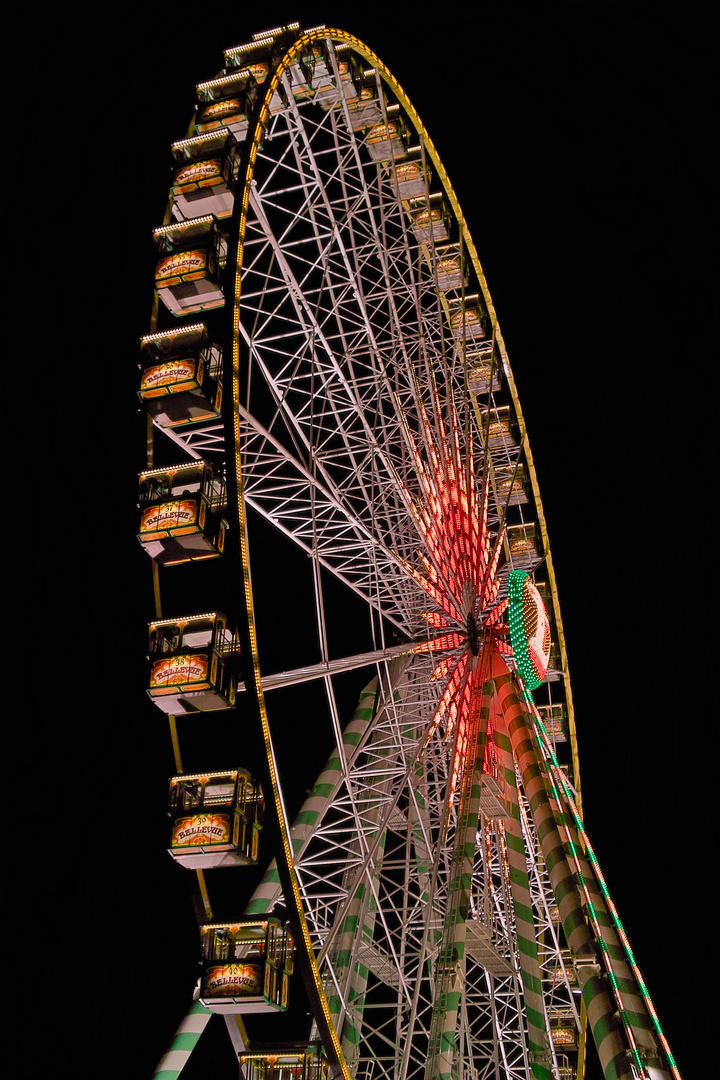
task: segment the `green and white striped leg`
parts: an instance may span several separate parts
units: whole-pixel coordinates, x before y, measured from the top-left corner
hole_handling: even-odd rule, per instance
[[[154,1074],[154,1080],[175,1080],[181,1073],[197,1043],[205,1029],[213,1013],[198,1002],[195,1002],[181,1023],[168,1050],[161,1060]]]
[[[385,843],[385,832],[380,839],[374,862],[376,868],[366,872],[364,880],[359,884],[344,915],[333,953],[333,968],[338,981],[342,982],[342,994],[332,993],[327,997],[336,1030],[340,1031],[343,1050],[349,1069],[355,1069],[358,1063],[360,1040],[369,970],[357,955],[357,944],[372,946],[377,910],[375,895],[379,878],[378,867],[382,860]]]
[[[540,752],[530,727],[531,721],[522,693],[514,677],[508,673],[495,679],[499,699],[504,713],[515,759],[518,765],[544,858],[551,880],[568,946],[575,957],[587,960],[596,956],[595,944],[586,922],[577,886],[558,827],[546,783],[546,775]],[[589,1024],[594,1036],[605,1080],[633,1080],[626,1045],[615,1017],[615,1007],[608,993],[604,980],[598,976],[591,976],[583,986],[583,999],[587,1008]]]
[[[451,1080],[457,1048],[457,1027],[465,984],[467,923],[469,917],[473,873],[481,799],[481,778],[493,689],[492,681],[487,681],[478,700],[472,707],[468,733],[468,756],[461,778],[457,826],[450,875],[447,910],[436,979],[435,1006],[430,1035],[430,1043],[425,1080]]]
[[[305,849],[342,783],[344,776],[344,767],[340,755],[336,752],[331,756],[292,826],[290,836],[294,858],[298,858]],[[342,752],[348,767],[352,765],[353,760],[365,738],[375,715],[378,692],[378,681],[375,677],[361,692],[357,709],[342,734]],[[246,908],[246,917],[267,914],[282,895],[276,863],[273,859]]]
[[[525,1011],[528,1033],[528,1046],[532,1075],[538,1080],[551,1080],[551,1055],[542,990],[541,972],[538,957],[537,936],[530,892],[527,857],[520,816],[515,772],[512,750],[502,710],[498,709],[493,716],[494,737],[499,754],[509,802],[510,816],[504,823],[519,960],[524,990]]]
[[[641,1068],[648,1061],[653,1062],[655,1080],[665,1077],[670,1080],[670,1073],[662,1069],[660,1048],[654,1034],[654,1026],[638,988],[634,975],[627,961],[625,950],[618,936],[605,900],[597,883],[591,863],[586,859],[570,814],[563,814],[564,826],[579,886],[586,891],[587,907],[606,966],[621,1021],[626,1029],[631,1052],[637,1067]]]

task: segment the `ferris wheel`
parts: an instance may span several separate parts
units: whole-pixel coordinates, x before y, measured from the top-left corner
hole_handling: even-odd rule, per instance
[[[350,1076],[360,1080],[582,1078],[586,1039],[593,1035],[605,1076],[655,1079],[680,1076],[583,826],[573,706],[557,590],[534,464],[506,349],[475,247],[443,165],[408,97],[379,58],[358,39],[335,29],[273,29],[225,52],[221,74],[197,85],[198,108],[187,136],[173,144],[174,174],[165,221],[155,230],[157,303],[142,343],[141,399],[148,415],[148,457],[140,477],[140,540],[152,561],[157,615],[150,627],[149,696],[168,718],[177,772],[171,781],[172,856],[195,876],[204,911],[200,929],[203,964],[197,998],[156,1075],[178,1076],[198,1036],[213,1014],[223,1014],[247,1078]],[[289,1048],[285,1022],[301,981],[313,1016],[304,1047]],[[240,910],[227,913],[228,876],[254,882]],[[260,1045],[252,1029],[258,1014],[272,1015],[275,1045]]]

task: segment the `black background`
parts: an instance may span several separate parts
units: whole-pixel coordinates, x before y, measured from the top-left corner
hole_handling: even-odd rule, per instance
[[[7,400],[18,431],[12,460],[13,546],[22,558],[6,560],[8,610],[26,612],[8,672],[21,691],[6,720],[13,794],[10,815],[11,864],[6,889],[14,1076],[150,1077],[188,1006],[195,977],[196,929],[184,875],[166,856],[165,782],[173,767],[166,730],[140,688],[145,624],[153,613],[149,566],[135,541],[135,477],[142,464],[142,430],[136,397],[138,338],[149,326],[153,256],[149,233],[162,219],[170,173],[169,144],[188,127],[196,83],[219,72],[223,50],[284,21],[339,26],[375,49],[410,97],[442,157],[475,240],[507,344],[536,462],[558,581],[575,699],[586,824],[680,1067],[711,1048],[708,964],[716,946],[710,815],[716,785],[709,723],[716,663],[710,628],[717,545],[713,438],[716,165],[708,8],[632,4],[441,4],[434,15],[375,3],[352,6],[272,3],[265,9],[182,3],[66,5],[18,34],[6,107],[10,175],[5,222],[13,241],[6,271]],[[214,1019],[185,1076],[236,1076],[223,1025]]]

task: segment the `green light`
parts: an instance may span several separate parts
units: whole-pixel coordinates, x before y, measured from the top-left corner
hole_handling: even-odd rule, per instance
[[[530,576],[523,570],[512,570],[508,578],[508,620],[510,641],[519,672],[528,692],[538,688],[544,680],[545,672],[540,673],[530,659],[528,648],[528,637],[525,619],[527,601],[525,582]]]

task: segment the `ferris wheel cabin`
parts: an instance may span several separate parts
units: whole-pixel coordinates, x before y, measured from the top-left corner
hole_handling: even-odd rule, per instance
[[[488,335],[488,323],[484,305],[478,293],[455,299],[449,305],[450,326],[456,340],[463,340],[486,339]]]
[[[173,181],[170,190],[173,199],[172,216],[178,221],[209,215],[220,219],[228,217],[232,214],[235,190],[239,172],[239,143],[230,129],[221,126],[202,134],[172,143],[172,155],[175,166]]]
[[[403,201],[424,196],[431,182],[430,168],[427,164],[423,164],[420,159],[409,158],[401,162],[394,161],[388,164],[388,172],[397,186],[398,194]]]
[[[471,342],[469,347],[463,349],[466,364],[468,383],[468,388],[472,393],[477,395],[489,393],[493,387],[497,387],[498,383],[497,366],[495,361],[492,343],[482,342],[477,343]]]
[[[326,1080],[329,1076],[329,1065],[323,1052],[321,1042],[300,1044],[298,1043],[257,1047],[251,1052],[239,1054],[239,1059],[244,1080]]]
[[[161,256],[155,267],[155,285],[160,299],[171,313],[178,317],[222,307],[225,302],[223,283],[228,251],[228,236],[211,214],[155,229],[152,237]]]
[[[348,98],[348,107],[350,119],[350,125],[353,131],[362,131],[375,126],[382,121],[382,110],[376,87],[371,83],[364,85],[363,75],[353,81],[357,84],[356,96]]]
[[[409,201],[409,207],[413,232],[419,241],[425,243],[432,241],[446,241],[449,237],[448,229],[450,218],[450,214],[445,200],[441,194],[434,193],[429,195],[423,195]]]
[[[312,84],[316,89],[315,101],[326,111],[339,107],[345,102],[351,115],[351,125],[355,131],[365,124],[356,126],[358,109],[363,109],[374,97],[373,122],[383,117],[375,89],[369,91],[363,88],[364,73],[360,64],[347,45],[341,44],[335,51],[334,60],[330,56],[326,44],[317,42],[312,45],[313,63],[313,75]]]
[[[463,288],[467,283],[467,269],[463,266],[461,249],[459,244],[446,244],[444,245],[436,245],[434,249],[435,255],[434,268],[438,289],[442,292]]]
[[[170,853],[176,862],[187,868],[198,869],[254,865],[258,862],[259,836],[264,820],[264,800],[261,786],[246,770],[237,769],[224,772],[176,775],[170,779],[170,812],[172,827]]]
[[[206,613],[156,621],[149,624],[149,682],[147,693],[160,710],[170,715],[234,709],[239,679],[240,647],[236,630],[227,623],[226,616],[218,612]]]
[[[382,120],[382,112],[372,72],[365,72],[348,45],[343,43],[336,44],[332,57],[325,41],[318,40],[308,43],[287,70],[292,96],[298,102],[309,98],[326,111],[337,108],[344,102],[350,111],[353,130],[359,130]],[[224,66],[228,73],[239,72],[252,75],[259,88],[265,83],[271,65],[276,64],[284,49],[296,39],[296,27],[290,26],[268,35],[261,35],[249,43],[226,50],[224,54]],[[286,108],[289,101],[285,88],[280,84],[268,103],[271,114]],[[198,86],[198,93],[204,93],[215,83],[222,85],[222,79]],[[205,119],[201,113],[200,123]]]
[[[216,131],[231,131],[237,140],[243,140],[247,134],[249,118],[257,98],[257,81],[250,69],[244,69],[198,84],[196,88],[198,103],[194,130],[201,134]]]
[[[293,969],[293,942],[290,933],[277,918],[269,917],[259,921],[205,924],[200,927],[202,964],[200,1003],[213,1012],[232,1014],[277,1012],[286,1010],[289,998],[289,979]]]
[[[173,565],[220,556],[223,552],[228,524],[226,517],[227,503],[224,480],[214,476],[212,468],[202,460],[163,468],[152,469],[139,474],[139,503],[140,517],[138,539],[146,552],[160,565]]]
[[[365,144],[370,157],[375,161],[385,163],[405,156],[409,139],[407,125],[402,116],[399,105],[388,105],[386,111],[387,119],[373,126],[366,135]]]
[[[196,323],[169,331],[151,334],[141,338],[141,379],[138,394],[148,413],[159,427],[173,429],[218,418],[220,413],[222,398],[221,376],[222,350],[212,342],[205,323]]]

